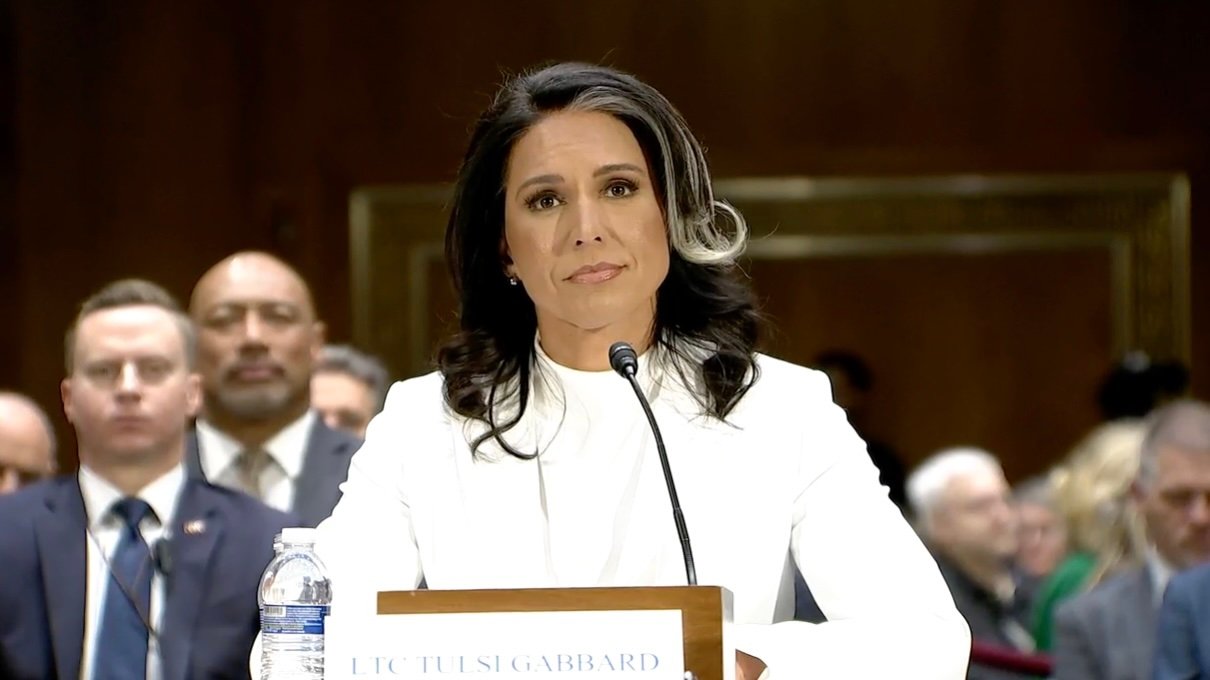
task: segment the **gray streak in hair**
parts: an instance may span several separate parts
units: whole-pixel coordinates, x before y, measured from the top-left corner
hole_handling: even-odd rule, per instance
[[[653,135],[659,147],[663,165],[660,169],[665,177],[663,203],[671,247],[687,261],[699,264],[730,264],[745,250],[749,228],[740,213],[724,202],[715,200],[704,153],[700,144],[689,133],[686,124],[675,125],[677,139],[669,139],[662,127],[641,105],[606,88],[594,87],[581,92],[566,108],[581,111],[596,111],[640,120]],[[675,179],[678,175],[674,166],[675,158],[686,159],[685,186],[677,186]],[[728,233],[719,227],[718,218],[724,215],[733,227],[733,233]],[[682,214],[682,200],[688,201],[689,214]]]

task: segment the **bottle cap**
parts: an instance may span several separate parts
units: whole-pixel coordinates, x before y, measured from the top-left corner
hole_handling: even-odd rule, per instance
[[[281,537],[281,541],[283,545],[288,544],[298,544],[315,545],[317,534],[315,528],[294,527],[282,528]]]

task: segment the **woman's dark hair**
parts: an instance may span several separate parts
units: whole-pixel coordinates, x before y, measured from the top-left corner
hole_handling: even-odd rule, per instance
[[[473,453],[489,438],[513,456],[530,457],[507,443],[502,435],[518,423],[528,405],[537,319],[534,305],[521,286],[509,285],[504,262],[504,187],[507,164],[514,144],[545,115],[565,110],[606,112],[628,125],[652,170],[671,246],[669,271],[657,294],[654,343],[668,352],[678,377],[694,392],[705,413],[723,421],[757,378],[755,352],[760,322],[749,289],[737,278],[735,260],[747,241],[747,228],[741,216],[728,205],[715,201],[703,150],[675,108],[655,89],[626,74],[609,68],[564,62],[507,81],[476,124],[458,176],[445,238],[445,255],[460,302],[460,330],[439,349],[437,358],[447,405],[456,414],[486,423],[489,430],[470,444]],[[515,405],[502,417],[499,405],[515,399]]]

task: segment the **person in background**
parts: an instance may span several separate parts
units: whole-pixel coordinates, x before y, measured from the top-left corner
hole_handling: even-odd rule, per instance
[[[1119,421],[1098,426],[1081,440],[1052,474],[1057,504],[1068,530],[1070,553],[1043,583],[1036,593],[1032,620],[1034,636],[1040,650],[1052,650],[1054,613],[1059,604],[1069,598],[1092,588],[1113,573],[1139,565],[1144,558],[1146,542],[1137,508],[1130,500],[1130,490],[1137,477],[1140,453],[1145,427],[1140,421]]]
[[[871,436],[868,425],[869,415],[869,400],[874,384],[873,375],[866,362],[854,353],[838,350],[832,350],[818,354],[811,366],[827,374],[831,384],[835,403],[845,410],[851,424],[866,443],[867,452],[880,473],[880,480],[887,488],[891,500],[902,509],[907,507],[905,487],[906,479],[906,467],[897,453],[891,446]]]
[[[380,411],[384,403],[389,382],[388,372],[382,362],[376,358],[347,345],[329,345],[324,347],[316,364],[311,379],[311,406],[328,427],[348,432],[360,438],[364,438],[366,429],[372,417]]]
[[[972,637],[976,642],[1018,652],[1032,652],[1035,646],[1025,625],[1030,604],[1011,565],[1018,548],[1017,518],[1008,484],[998,460],[985,450],[967,447],[944,449],[927,459],[907,478],[907,494],[920,534],[933,553],[959,610],[970,625]],[[969,677],[975,680],[1021,677],[972,664]]]
[[[1103,420],[1109,422],[1126,419],[1141,419],[1157,408],[1186,394],[1189,384],[1189,371],[1181,362],[1172,360],[1155,360],[1143,351],[1133,351],[1126,354],[1102,380],[1096,396]]]
[[[1048,476],[1029,479],[1015,487],[1013,495],[1018,517],[1019,541],[1016,563],[1017,570],[1033,585],[1032,590],[1053,572],[1067,555],[1068,545],[1066,524],[1057,506],[1053,480]]]
[[[328,427],[311,408],[310,386],[313,368],[323,344],[324,326],[317,316],[311,292],[297,271],[276,257],[260,252],[242,252],[228,257],[210,269],[195,286],[189,311],[198,329],[199,365],[205,398],[194,436],[187,441],[190,474],[242,491],[278,509],[295,513],[304,526],[312,527],[328,516],[340,496],[339,486],[346,477],[350,458],[361,442],[356,436]]]
[[[1210,613],[1210,565],[1203,565],[1181,573],[1175,574],[1166,590],[1158,618],[1158,631],[1156,635],[1156,654],[1153,673],[1150,677],[1156,680],[1207,680],[1210,676]]]
[[[1147,545],[1142,563],[1105,580],[1087,593],[1074,598],[1059,607],[1055,617],[1055,676],[1057,680],[1140,680],[1200,677],[1186,673],[1188,660],[1208,639],[1191,637],[1192,628],[1179,624],[1184,596],[1196,590],[1179,584],[1168,599],[1169,614],[1159,615],[1161,599],[1172,575],[1210,561],[1210,405],[1182,399],[1160,408],[1148,418],[1137,477],[1132,489],[1132,499],[1145,521]],[[1152,662],[1156,650],[1157,624],[1163,640],[1153,676]]]
[[[192,325],[166,291],[148,281],[128,280],[112,283],[85,301],[65,340],[66,376],[61,386],[64,411],[76,434],[80,467],[77,474],[43,481],[0,498],[0,551],[5,564],[0,584],[0,673],[5,680],[191,678],[248,680],[247,658],[259,628],[257,594],[261,573],[271,558],[273,535],[295,520],[243,495],[187,477],[183,463],[187,428],[201,401],[200,379],[195,372],[196,338]]]
[[[55,433],[47,415],[34,401],[23,395],[12,392],[0,392],[0,494],[10,493],[21,487],[53,475],[57,469]]]

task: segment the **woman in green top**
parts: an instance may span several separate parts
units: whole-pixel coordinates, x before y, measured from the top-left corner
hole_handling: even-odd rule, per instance
[[[1108,575],[1142,562],[1146,544],[1141,521],[1128,496],[1137,473],[1144,428],[1139,421],[1116,421],[1098,426],[1075,447],[1061,466],[1051,473],[1059,508],[1067,523],[1072,552],[1041,586],[1035,598],[1033,635],[1039,651],[1050,651],[1052,642],[1053,613],[1060,603],[1068,598],[1091,589]]]

